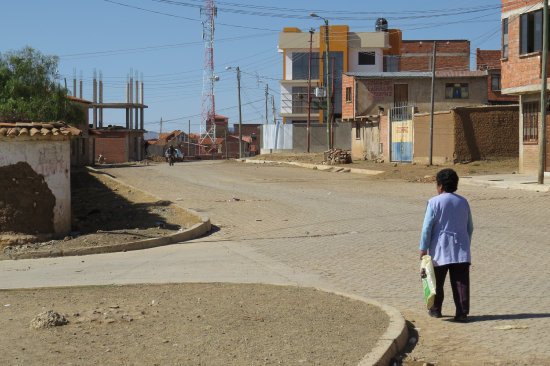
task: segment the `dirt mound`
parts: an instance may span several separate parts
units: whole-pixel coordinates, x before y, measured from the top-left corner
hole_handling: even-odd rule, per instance
[[[68,322],[64,316],[52,310],[48,310],[37,315],[30,323],[30,327],[36,329],[58,326],[66,325]]]

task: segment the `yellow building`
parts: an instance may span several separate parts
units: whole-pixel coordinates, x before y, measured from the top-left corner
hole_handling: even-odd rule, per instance
[[[325,64],[327,44],[326,39],[326,26],[322,25],[318,31],[303,32],[297,28],[285,28],[279,35],[278,49],[283,55],[283,78],[279,81],[281,86],[281,110],[280,115],[285,123],[306,122],[308,110],[308,95],[307,91],[308,79],[311,79],[311,93],[310,117],[312,123],[318,123],[327,118],[322,114],[326,108],[327,102],[323,96],[326,92],[327,80],[325,76]],[[400,51],[401,34],[400,30],[391,30],[383,29],[371,32],[350,32],[348,25],[328,25],[329,64],[328,86],[331,97],[330,111],[335,119],[341,118],[342,110],[342,72],[372,72],[397,71],[397,63],[392,61],[392,55],[398,55]],[[309,66],[311,61],[311,72]]]

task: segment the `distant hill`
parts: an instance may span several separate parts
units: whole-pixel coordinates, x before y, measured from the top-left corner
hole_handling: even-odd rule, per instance
[[[158,135],[160,135],[156,132],[150,131],[148,131],[144,134],[144,138],[145,140],[158,139]]]

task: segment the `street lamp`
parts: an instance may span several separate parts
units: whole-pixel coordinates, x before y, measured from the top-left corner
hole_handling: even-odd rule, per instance
[[[239,116],[239,158],[242,159],[242,121],[241,104],[240,83],[240,70],[239,65],[235,67],[237,73],[238,89],[238,96]],[[224,68],[228,70],[232,69],[231,65]]]
[[[331,143],[330,134],[331,136],[330,125],[330,98],[329,75],[329,23],[327,19],[318,15],[314,13],[311,13],[310,16],[322,19],[325,23],[325,41],[326,45],[325,60],[325,79],[326,77],[325,85],[326,93],[327,127],[327,144],[329,151],[331,147],[330,141]]]

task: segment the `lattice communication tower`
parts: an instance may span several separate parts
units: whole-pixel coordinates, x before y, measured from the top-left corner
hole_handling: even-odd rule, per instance
[[[216,78],[214,75],[214,59],[213,52],[214,32],[215,28],[214,23],[214,19],[217,15],[217,9],[214,5],[212,0],[205,0],[205,7],[201,9],[201,15],[203,18],[202,24],[203,28],[203,38],[205,46],[203,74],[203,85],[202,96],[200,144],[205,140],[209,137],[214,144],[216,139],[215,122],[215,106],[214,85]]]

